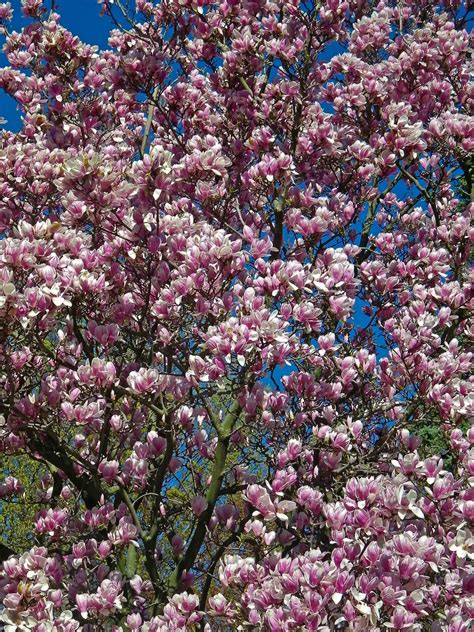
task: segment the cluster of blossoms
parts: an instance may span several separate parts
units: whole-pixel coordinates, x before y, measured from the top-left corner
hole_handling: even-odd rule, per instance
[[[471,429],[466,436],[453,429],[450,441],[457,465],[454,472],[445,470],[442,458],[421,458],[418,453],[419,443],[406,431],[398,434],[400,457],[387,465],[382,475],[351,477],[329,501],[323,481],[326,476],[339,480],[329,457],[315,466],[314,453],[292,438],[276,458],[274,478],[265,486],[255,483],[245,485],[246,510],[227,504],[216,506],[208,523],[210,537],[221,529],[232,535],[239,533],[242,553],[226,553],[218,563],[219,591],[210,596],[205,611],[198,592],[181,591],[170,599],[161,614],[145,621],[153,584],[136,573],[129,559],[131,552],[140,548],[138,531],[124,505],[101,504],[80,516],[80,524],[62,509],[41,511],[34,526],[37,536],[47,532],[49,548],[62,539],[71,538],[71,551],[65,555],[50,554],[47,547],[36,547],[21,556],[6,561],[0,585],[7,614],[3,617],[8,629],[65,630],[91,629],[119,614],[130,629],[159,631],[189,629],[208,616],[203,629],[212,630],[244,621],[260,630],[330,630],[342,623],[354,630],[378,629],[380,619],[391,630],[422,630],[422,619],[436,621],[433,630],[467,631],[473,611],[474,507],[472,480],[474,473],[474,433]],[[346,443],[327,452],[368,449],[357,427],[349,436],[341,425],[333,430],[323,426],[319,433],[329,446],[328,434],[345,435]],[[174,557],[179,559],[185,546],[182,538],[176,535],[170,540]],[[208,504],[196,495],[191,503],[195,516],[200,517]],[[101,541],[85,536],[102,529],[105,537]],[[259,557],[249,555],[250,548],[259,550]],[[192,585],[192,576],[183,583]],[[87,620],[97,621],[88,628]]]
[[[11,3],[0,3],[0,25],[8,64],[0,69],[0,86],[21,109],[21,129],[0,131],[0,450],[12,467],[1,474],[0,503],[22,504],[24,491],[37,484],[30,551],[12,550],[0,571],[1,618],[6,631],[65,632],[179,632],[187,630],[352,631],[467,632],[474,615],[474,362],[474,211],[470,4],[459,0],[336,0],[302,3],[297,0],[136,0],[130,15],[120,1],[103,0],[102,10],[114,24],[107,51],[83,43],[61,25],[60,16],[43,0],[22,0],[25,28],[13,31]],[[14,472],[19,457],[39,466],[37,481]]]
[[[253,557],[228,555],[220,567],[220,579],[224,588],[237,587],[244,593],[239,604],[250,623],[260,628],[274,630],[330,630],[339,624],[354,630],[378,629],[381,619],[386,627],[396,630],[422,630],[422,619],[436,620],[439,609],[444,609],[449,630],[468,630],[466,623],[472,616],[474,540],[469,527],[473,519],[472,490],[467,469],[471,469],[474,434],[471,429],[469,442],[453,432],[453,449],[461,454],[463,464],[456,477],[443,469],[443,462],[440,458],[420,459],[416,450],[407,448],[412,438],[400,437],[405,449],[399,461],[393,460],[388,473],[374,477],[349,478],[336,501],[327,502],[316,482],[320,473],[297,477],[293,465],[279,471],[278,480],[285,479],[285,485],[272,483],[273,493],[255,485],[247,490],[247,498],[257,510],[244,527],[261,544],[267,555],[259,562]],[[271,509],[270,495],[278,498],[288,494],[291,489],[296,502],[282,501],[291,512],[291,517]],[[304,462],[313,465],[311,456],[301,453],[295,459],[301,467]],[[290,545],[294,555],[286,556],[282,553]],[[433,629],[443,629],[442,617]]]

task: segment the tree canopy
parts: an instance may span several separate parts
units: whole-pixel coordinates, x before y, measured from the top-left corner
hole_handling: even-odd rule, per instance
[[[99,3],[111,27],[107,50],[84,43],[61,25],[60,2],[21,0],[22,28],[14,31],[11,3],[0,3],[0,22],[7,62],[0,70],[0,88],[18,103],[22,129],[0,131],[0,556],[1,619],[6,631],[75,632],[267,630],[271,632],[346,630],[468,632],[474,613],[473,535],[474,299],[472,4],[455,0],[135,0],[109,0]]]

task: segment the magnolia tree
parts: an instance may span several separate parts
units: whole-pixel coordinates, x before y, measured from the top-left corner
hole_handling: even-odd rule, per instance
[[[3,456],[0,493],[4,507],[20,507],[28,494],[30,550],[3,550],[0,591],[5,631],[272,631],[391,630],[468,632],[474,612],[473,538],[474,492],[473,266],[474,214],[472,152],[474,146],[473,89],[470,83],[470,3],[457,0],[173,0],[99,3],[111,27],[108,50],[86,45],[62,26],[55,4],[22,0],[23,29],[12,31],[10,3],[0,3],[0,16],[8,65],[0,69],[0,87],[18,102],[22,129],[0,132],[0,447]],[[6,465],[21,460],[21,477]]]

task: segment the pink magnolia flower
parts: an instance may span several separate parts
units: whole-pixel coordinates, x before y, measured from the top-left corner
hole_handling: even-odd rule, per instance
[[[201,496],[196,496],[192,498],[191,502],[191,506],[193,513],[197,516],[199,516],[204,513],[208,505],[208,504],[205,498]]]
[[[138,532],[136,526],[131,523],[127,517],[120,518],[118,526],[110,533],[109,538],[110,542],[115,545],[123,545],[131,543],[137,546],[136,539]]]

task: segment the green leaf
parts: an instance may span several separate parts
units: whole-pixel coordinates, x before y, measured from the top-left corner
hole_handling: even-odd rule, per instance
[[[133,578],[136,573],[137,569],[137,549],[135,545],[130,543],[123,550],[120,554],[118,560],[118,568],[122,574],[129,579]]]

